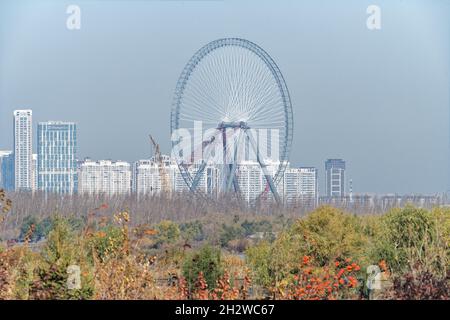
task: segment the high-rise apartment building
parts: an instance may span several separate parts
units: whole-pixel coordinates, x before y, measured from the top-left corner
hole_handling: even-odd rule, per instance
[[[326,193],[327,197],[345,197],[345,175],[346,165],[344,160],[340,159],[328,159],[325,163],[326,185]]]
[[[107,160],[94,161],[87,159],[79,165],[78,174],[78,192],[84,194],[105,194],[110,196],[114,195],[127,194],[131,193],[131,166],[128,162],[118,161],[114,162]]]
[[[244,200],[248,202],[252,202],[256,200],[261,194],[264,191],[265,183],[264,177],[260,166],[257,162],[253,161],[243,161],[238,164],[236,170],[236,174],[239,185],[241,195]]]
[[[208,164],[203,170],[201,175],[198,180],[196,191],[200,192],[211,197],[217,197],[219,191],[220,185],[219,187],[220,170],[218,167],[211,164]],[[182,174],[178,168],[176,168],[174,178],[174,192],[189,192],[189,188],[186,184]],[[190,176],[194,179],[198,172],[201,166],[200,164],[193,164],[188,170]]]
[[[252,203],[258,199],[272,199],[273,197],[272,193],[269,189],[267,181],[263,171],[259,163],[251,160],[240,161],[236,166],[236,172],[235,172],[239,186],[240,196],[248,203]],[[268,175],[274,178],[280,163],[277,161],[268,160],[266,163],[266,171]],[[284,188],[283,183],[283,177],[279,178],[278,182],[274,181],[278,193],[281,198],[283,197]],[[226,186],[218,185],[219,191],[223,191]],[[226,170],[221,170],[218,174],[223,174]],[[220,180],[224,181],[223,176]]]
[[[76,192],[77,188],[76,153],[77,146],[76,131],[76,124],[72,122],[48,121],[50,122],[42,122],[38,124],[38,134],[37,138],[38,150],[38,170],[37,179],[38,189],[46,192],[50,192],[70,194]]]
[[[161,192],[162,186],[159,167],[154,158],[148,160],[142,160],[138,161],[133,164],[133,191],[140,195],[147,194],[157,194]],[[173,191],[174,189],[176,179],[175,176],[178,170],[178,166],[175,162],[171,160],[169,156],[163,155],[163,161],[164,170],[167,175],[170,191]]]
[[[217,166],[211,165],[207,165],[203,170],[197,184],[196,190],[204,194],[215,198],[218,194],[220,186],[219,187],[220,170]],[[183,191],[188,190],[187,186],[181,186],[182,181],[184,181],[182,175],[180,171],[178,171],[176,181],[179,183],[175,186],[177,191]],[[189,169],[189,173],[193,180],[195,178],[201,166],[200,164],[193,164]]]
[[[1,150],[0,153],[0,188],[2,188],[6,190],[7,191],[13,191],[14,189],[14,155],[12,151]]]
[[[31,180],[32,178],[31,187],[32,191],[34,191],[38,190],[38,155],[36,154],[32,154],[32,171]]]
[[[15,162],[14,166],[15,174],[14,173],[15,181],[15,190],[20,190],[31,191],[32,187],[32,110],[15,110],[14,113],[13,131],[14,141],[14,151]]]
[[[318,201],[318,172],[316,168],[310,167],[303,167],[299,168],[287,168],[284,174],[284,200],[287,205],[298,205],[311,208],[317,207]]]

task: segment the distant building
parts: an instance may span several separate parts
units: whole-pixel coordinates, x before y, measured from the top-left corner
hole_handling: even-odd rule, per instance
[[[72,122],[48,121],[50,122],[42,122],[38,124],[38,135],[37,139],[38,145],[38,189],[46,192],[50,192],[70,194],[76,192],[77,188],[76,153],[77,144],[76,131],[76,124]]]
[[[127,194],[131,193],[131,166],[128,162],[118,161],[114,162],[107,160],[94,161],[87,159],[80,164],[78,174],[78,192],[84,194],[105,194],[110,196],[114,195]]]
[[[252,161],[243,161],[237,165],[236,174],[239,185],[241,195],[242,199],[250,203],[258,199],[258,198],[262,193],[265,190],[266,182],[260,166],[258,162]],[[267,192],[270,193],[270,191]]]
[[[297,205],[312,208],[316,207],[318,203],[318,172],[316,168],[310,167],[303,167],[299,168],[287,168],[284,174],[284,200],[287,205]]]
[[[211,165],[207,165],[203,170],[201,175],[198,180],[196,191],[200,192],[207,195],[211,197],[217,197],[218,193],[220,189],[219,182],[220,174],[220,170],[217,166]],[[174,192],[187,192],[190,190],[188,186],[185,182],[182,174],[180,170],[176,167],[174,178]],[[196,176],[200,168],[200,164],[193,164],[188,170],[189,174],[193,180]]]
[[[32,154],[32,173],[31,178],[32,180],[31,185],[32,191],[34,191],[38,190],[38,155],[36,154]]]
[[[22,190],[31,191],[32,187],[32,110],[14,110],[14,117],[13,127],[14,135],[14,149],[15,163],[14,167],[15,171],[14,178],[15,176],[15,190]]]
[[[14,180],[14,155],[12,151],[0,151],[0,188],[2,188],[6,190],[7,191],[12,191],[15,189],[14,186],[15,181]]]
[[[145,194],[155,194],[160,193],[162,189],[161,178],[159,172],[159,167],[154,158],[148,160],[139,160],[133,164],[133,191],[140,195]],[[169,156],[163,155],[163,163],[164,169],[168,177],[169,187],[172,192],[174,190],[175,182],[175,176],[178,170],[178,166],[175,162],[171,160]]]
[[[345,162],[341,159],[328,159],[325,163],[326,187],[326,193],[327,197],[345,197],[345,174],[346,166]]]

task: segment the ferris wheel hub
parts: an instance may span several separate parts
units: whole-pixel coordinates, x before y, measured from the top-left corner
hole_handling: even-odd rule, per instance
[[[236,121],[230,122],[222,121],[218,126],[217,130],[221,130],[229,128],[238,129],[243,129],[245,130],[250,128],[247,123],[248,122],[242,121]]]

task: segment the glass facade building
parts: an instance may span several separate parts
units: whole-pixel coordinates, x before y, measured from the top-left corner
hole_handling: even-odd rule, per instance
[[[37,170],[37,179],[38,189],[46,192],[50,192],[71,194],[77,191],[77,172],[76,151],[77,147],[76,132],[76,124],[72,122],[57,122],[52,121],[48,122],[42,122],[38,124],[38,130],[37,143],[38,147]]]
[[[15,184],[14,177],[14,155],[12,151],[0,151],[0,188],[2,188],[6,190],[7,191],[12,191],[15,189],[14,184]]]

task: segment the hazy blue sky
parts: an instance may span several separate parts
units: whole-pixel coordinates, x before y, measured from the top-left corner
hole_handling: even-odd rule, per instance
[[[282,70],[291,94],[294,112],[294,137],[291,161],[293,165],[316,166],[320,171],[320,186],[323,191],[324,163],[325,158],[342,157],[347,161],[348,177],[353,179],[355,192],[440,192],[447,189],[449,172],[449,120],[450,0],[376,0],[242,1],[80,1],[0,0],[0,149],[12,149],[12,110],[23,108],[33,108],[34,122],[50,120],[77,121],[78,127],[79,157],[122,159],[129,161],[149,157],[148,133],[153,133],[161,143],[164,151],[169,152],[169,121],[172,98],[177,80],[186,62],[204,44],[221,37],[241,37],[257,43],[271,55]],[[371,31],[366,28],[366,7],[375,3],[382,8],[382,30]],[[66,30],[66,9],[69,4],[78,4],[82,9],[81,31]]]

